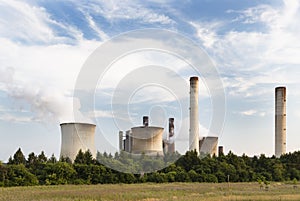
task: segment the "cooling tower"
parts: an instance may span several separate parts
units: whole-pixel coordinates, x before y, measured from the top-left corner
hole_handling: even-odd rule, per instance
[[[199,119],[198,106],[198,77],[191,77],[190,80],[190,124],[189,143],[189,150],[196,150],[198,153],[199,155],[199,122],[198,117]]]
[[[141,154],[143,153],[147,155],[163,155],[163,146],[162,142],[163,142],[162,138],[164,129],[160,127],[144,126],[140,127],[135,127],[131,128],[132,144],[131,149],[131,153],[136,154]]]
[[[61,125],[60,123],[61,129],[61,150],[60,157],[69,157],[73,162],[76,157],[80,149],[84,152],[88,150],[92,153],[92,154],[94,158],[96,154],[95,143],[94,144],[95,131],[96,125],[92,124],[84,123],[62,123]]]
[[[217,156],[218,137],[214,137],[208,136],[210,137],[203,137],[203,139],[199,141],[200,153],[201,155],[205,155],[210,154],[211,156],[215,155]]]
[[[276,88],[275,89],[275,156],[279,158],[282,154],[286,153],[286,88],[284,87],[278,87]]]

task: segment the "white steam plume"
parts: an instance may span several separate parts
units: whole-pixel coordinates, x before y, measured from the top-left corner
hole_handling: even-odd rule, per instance
[[[70,92],[63,92],[56,88],[51,87],[40,84],[24,82],[15,79],[15,69],[11,67],[5,68],[0,68],[0,90],[4,91],[14,101],[16,101],[15,104],[20,104],[20,107],[30,107],[30,110],[34,115],[29,119],[33,121],[44,122],[46,123],[49,122],[55,123],[72,122],[74,121],[74,114],[76,117],[76,121],[91,123],[92,121],[88,118],[84,117],[79,110],[81,106],[78,99],[74,99],[70,96]]]

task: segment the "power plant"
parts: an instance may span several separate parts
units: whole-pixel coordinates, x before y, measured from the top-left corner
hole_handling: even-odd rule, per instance
[[[218,137],[206,136],[208,137],[203,137],[199,142],[200,151],[200,155],[208,155],[208,154],[212,156],[214,155],[217,156],[218,154]]]
[[[286,153],[286,88],[284,87],[276,87],[275,90],[275,155],[276,157],[280,157],[281,155]]]
[[[198,87],[199,89],[198,82],[198,77],[191,77],[190,80],[190,121],[189,140],[189,150],[191,151],[196,150],[199,155],[199,119],[198,98]]]
[[[174,118],[169,118],[169,124],[168,132],[165,140],[163,137],[164,127],[149,126],[149,116],[143,116],[143,126],[133,127],[125,132],[119,130],[119,150],[134,154],[162,155],[175,152]],[[89,150],[95,158],[96,152],[94,140],[96,125],[87,123],[61,123],[61,150],[60,157],[68,157],[73,161],[81,148],[82,152]],[[199,155],[219,155],[224,154],[223,148],[221,145],[218,150],[218,137],[212,136],[207,136],[203,137],[199,141],[199,119],[198,96],[198,77],[190,77],[190,104],[189,113],[190,117],[189,140],[189,150],[191,151],[195,150]],[[278,157],[286,153],[286,87],[275,87],[275,156]]]
[[[61,129],[61,150],[60,157],[67,157],[74,161],[80,149],[84,152],[88,150],[90,151],[94,158],[96,154],[95,143],[94,144],[95,131],[96,125],[87,123],[62,123],[61,125],[60,123]]]
[[[134,127],[127,131],[126,132],[125,140],[123,135],[120,135],[124,132],[120,131],[119,134],[120,132],[119,139],[119,143],[120,150],[126,151],[126,152],[134,154],[140,154],[155,155],[153,156],[159,155],[163,155],[163,132],[164,128],[160,127],[149,126],[149,119],[146,115],[143,118],[143,126],[138,127]]]
[[[174,153],[175,151],[175,141],[174,137],[175,139],[174,132],[174,118],[169,118],[169,131],[167,137],[163,142],[163,149],[165,154],[168,153]]]

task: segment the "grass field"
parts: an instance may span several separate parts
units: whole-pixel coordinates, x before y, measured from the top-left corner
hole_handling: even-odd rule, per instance
[[[271,183],[268,189],[261,189],[258,183],[230,183],[229,185],[226,183],[217,184],[207,183],[179,183],[157,184],[147,183],[149,184],[131,184],[99,185],[84,185],[46,186],[20,187],[0,188],[0,200],[7,201],[19,200],[30,201],[35,200],[52,201],[56,200],[71,201],[77,201],[82,200],[86,201],[103,200],[131,200],[150,201],[173,200],[183,201],[192,200],[218,201],[223,200],[268,200],[272,201],[279,200],[300,200],[300,188],[294,188],[293,184],[275,183]]]

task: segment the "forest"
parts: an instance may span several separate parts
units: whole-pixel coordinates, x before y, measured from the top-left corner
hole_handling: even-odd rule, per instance
[[[156,183],[173,182],[212,182],[216,183],[227,182],[267,182],[276,181],[280,182],[285,181],[299,181],[300,177],[300,151],[284,154],[279,158],[273,157],[266,157],[263,153],[259,156],[249,157],[244,154],[239,157],[230,151],[227,155],[199,157],[196,151],[188,151],[183,156],[177,153],[170,155],[150,157],[146,155],[142,155],[138,158],[122,152],[113,155],[105,153],[98,153],[95,160],[89,151],[82,152],[81,149],[73,162],[68,158],[60,158],[58,161],[53,155],[48,158],[43,151],[39,154],[31,153],[26,158],[19,147],[14,155],[10,157],[7,163],[0,163],[0,186],[4,187],[17,186],[48,185],[75,184],[94,184],[139,183],[152,182]]]

